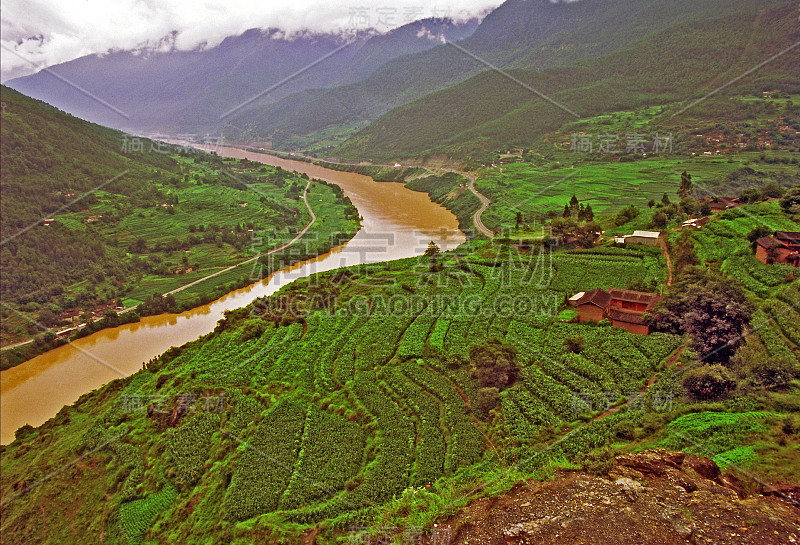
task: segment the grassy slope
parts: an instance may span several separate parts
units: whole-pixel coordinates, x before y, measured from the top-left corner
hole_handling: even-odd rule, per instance
[[[745,390],[720,403],[693,403],[683,398],[675,377],[663,368],[664,360],[683,341],[666,335],[634,336],[619,330],[557,322],[547,313],[499,311],[508,295],[560,303],[565,295],[599,286],[626,286],[626,281],[651,277],[664,282],[664,262],[657,249],[558,252],[553,258],[553,277],[540,277],[541,264],[482,241],[441,257],[442,271],[430,273],[428,261],[408,260],[355,268],[348,274],[329,273],[293,284],[281,292],[287,298],[334,294],[336,314],[312,312],[303,324],[271,326],[261,320],[264,304],[234,312],[214,333],[165,356],[147,370],[91,393],[37,430],[25,430],[3,453],[2,491],[5,498],[83,452],[100,449],[10,503],[4,511],[3,533],[23,540],[46,534],[45,543],[102,534],[106,543],[158,543],[167,537],[184,542],[211,539],[237,543],[292,537],[322,521],[344,529],[357,522],[430,527],[437,517],[462,505],[477,481],[501,477],[487,491],[500,490],[522,477],[547,474],[547,468],[568,463],[593,448],[611,444],[621,448],[641,448],[671,439],[666,424],[690,413],[770,410],[778,414],[755,415],[760,424],[737,426],[734,417],[702,430],[709,441],[748,470],[779,480],[795,479],[793,466],[766,465],[791,458],[797,440],[784,436],[780,445],[770,445],[758,438],[781,435],[783,423],[797,408],[797,384],[784,393]],[[518,383],[501,395],[500,406],[487,416],[479,409],[476,384],[465,361],[471,347],[487,338],[503,339],[518,350],[521,371]],[[575,392],[597,404],[606,391],[634,392],[653,374],[661,377],[648,392],[642,411],[625,411],[585,425],[592,413],[573,402]],[[749,342],[788,346],[797,362],[799,312],[790,309],[776,327],[759,331]],[[167,403],[164,415],[126,411],[126,401],[137,395]],[[195,407],[173,429],[168,420],[180,394],[197,394]],[[776,276],[772,288],[777,301],[800,303],[796,286]],[[751,216],[737,213],[736,219],[721,218],[696,236],[717,237],[715,223],[740,222],[739,231],[758,224]],[[784,227],[796,226],[770,205],[758,205],[747,209]],[[416,312],[386,315],[380,304],[387,300],[419,302]],[[562,343],[570,335],[582,335],[586,346],[579,356],[565,352]],[[202,398],[221,394],[228,399],[218,414]],[[576,431],[543,456],[529,457],[570,430]],[[353,316],[346,309],[365,309],[364,298],[372,301],[370,316]],[[477,298],[483,313],[456,305]],[[684,431],[699,426],[684,419],[673,425]],[[71,499],[77,485],[81,502],[65,501],[67,488]],[[47,528],[42,527],[40,506],[46,506]],[[436,298],[454,303],[446,313]],[[764,309],[774,302],[752,296]],[[318,538],[326,542],[337,533],[328,531]]]
[[[286,242],[311,219],[300,197],[308,179],[272,167],[200,154],[178,154],[176,149],[156,147],[163,153],[153,152],[151,141],[142,139],[143,151],[123,151],[124,134],[79,120],[3,87],[2,183],[3,187],[2,213],[3,246],[3,342],[16,342],[40,330],[23,316],[36,320],[46,308],[58,312],[77,307],[85,311],[119,298],[127,308],[143,302],[154,293],[164,293]],[[315,255],[352,236],[359,227],[356,213],[337,187],[313,183],[308,197],[318,219],[304,244],[305,254]],[[176,295],[178,308],[189,308],[248,281],[250,270],[236,269]],[[54,225],[38,225],[23,231],[43,217],[55,217]],[[188,265],[193,269],[187,273],[173,272]]]

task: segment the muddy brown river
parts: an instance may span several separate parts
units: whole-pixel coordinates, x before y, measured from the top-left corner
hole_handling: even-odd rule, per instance
[[[327,254],[279,271],[261,281],[230,293],[211,303],[183,313],[143,317],[141,322],[104,330],[39,356],[0,374],[0,443],[7,444],[14,439],[14,431],[24,424],[39,425],[55,415],[62,406],[73,403],[83,394],[93,390],[114,379],[129,375],[141,369],[142,364],[173,346],[181,345],[212,331],[225,311],[243,306],[260,297],[271,294],[297,278],[340,267],[410,257],[422,254],[431,239],[443,249],[452,249],[464,241],[455,216],[445,208],[432,202],[426,194],[412,191],[397,183],[379,183],[366,176],[332,170],[300,161],[289,160],[235,148],[221,147],[216,149],[220,155],[248,159],[298,172],[339,185],[357,208],[363,219],[362,228],[351,241]],[[314,207],[313,198],[308,203]]]

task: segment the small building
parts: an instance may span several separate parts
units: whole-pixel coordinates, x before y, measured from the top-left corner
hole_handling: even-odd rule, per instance
[[[704,203],[708,203],[712,211],[721,211],[740,206],[742,204],[741,200],[737,198],[721,197],[703,197],[697,202]]]
[[[785,263],[800,268],[800,232],[792,232],[776,231],[774,236],[766,236],[761,238],[756,241],[756,250],[755,257],[764,264],[781,263]]]
[[[686,228],[694,230],[699,230],[708,222],[710,218],[706,217],[700,218],[692,218],[683,222],[681,229]]]
[[[621,327],[632,333],[645,335],[649,333],[649,328],[644,318],[644,314],[652,310],[655,304],[663,298],[655,294],[630,290],[612,289],[609,292],[610,301],[607,311],[607,316],[615,327]]]
[[[624,244],[641,244],[649,246],[660,246],[659,236],[660,238],[660,232],[654,231],[646,231],[636,230],[633,234],[624,237]]]
[[[80,316],[82,312],[80,308],[73,308],[64,311],[57,315],[57,320],[60,322],[66,321],[75,322],[79,321]]]
[[[599,288],[586,292],[580,292],[569,298],[567,304],[577,309],[579,322],[593,321],[598,322],[606,318],[610,320],[613,326],[625,329],[631,333],[645,335],[650,332],[645,317],[645,313],[650,312],[661,297],[655,294],[630,290],[612,289],[608,291]]]
[[[608,306],[610,301],[609,293],[602,289],[598,288],[587,292],[580,292],[571,297],[568,301],[568,305],[577,308],[579,322],[595,321],[598,322],[605,317],[605,310]]]

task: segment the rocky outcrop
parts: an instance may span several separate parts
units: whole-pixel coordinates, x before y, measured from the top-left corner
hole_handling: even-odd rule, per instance
[[[800,485],[789,483],[777,483],[779,484],[768,485],[764,485],[762,489],[762,493],[767,496],[775,496],[783,498],[792,503],[796,506],[800,507]]]
[[[444,524],[450,528],[454,544],[495,544],[578,545],[627,544],[634,545],[713,544],[736,544],[771,545],[800,544],[800,510],[794,502],[800,498],[800,485],[782,484],[765,487],[764,494],[747,498],[734,475],[724,474],[711,459],[663,450],[651,450],[617,457],[607,476],[594,476],[581,471],[564,471],[548,482],[531,481],[502,496],[475,502]]]

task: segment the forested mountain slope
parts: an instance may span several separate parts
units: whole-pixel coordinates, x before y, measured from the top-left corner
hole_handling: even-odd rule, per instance
[[[341,127],[343,133],[353,121],[370,121],[391,109],[468,79],[489,69],[487,63],[502,68],[518,68],[540,70],[563,66],[584,59],[594,59],[626,49],[638,40],[654,37],[658,32],[672,28],[677,33],[686,25],[724,17],[749,17],[768,7],[788,3],[770,0],[705,1],[683,0],[671,2],[624,0],[584,0],[568,3],[545,0],[510,0],[490,13],[472,35],[458,43],[459,48],[447,45],[392,60],[369,77],[352,85],[324,90],[311,90],[287,97],[270,107],[253,106],[232,117],[228,134],[267,138],[277,147],[291,147],[294,138],[323,129]],[[749,32],[739,35],[730,31],[726,40],[729,46],[747,44]],[[653,65],[670,53],[671,44],[663,44],[651,58]],[[481,110],[487,106],[480,100],[473,100],[470,107]],[[379,122],[368,131],[382,132],[386,126]],[[435,118],[427,123],[435,132],[440,129]],[[700,54],[706,44],[697,44],[701,47],[692,51],[692,58]],[[565,79],[559,89],[571,86],[571,79]],[[402,115],[406,110],[400,110],[390,115]],[[439,115],[443,115],[444,106],[439,105]],[[390,137],[403,135],[390,133]]]
[[[447,20],[426,20],[405,25],[383,35],[374,35],[366,28],[357,27],[340,34],[305,34],[289,36],[277,29],[252,29],[240,35],[227,38],[216,47],[186,51],[116,51],[103,55],[90,55],[51,67],[38,73],[8,81],[7,85],[28,95],[45,101],[82,118],[125,130],[137,132],[220,134],[222,126],[232,121],[235,128],[241,122],[225,114],[256,97],[260,97],[250,107],[268,105],[287,95],[309,89],[348,84],[366,77],[393,58],[435,47],[442,36],[455,41],[469,35],[476,27],[476,20],[457,24]]]
[[[352,137],[334,152],[344,158],[370,158],[378,160],[443,153],[456,155],[483,148],[496,149],[528,145],[536,138],[578,118],[651,105],[666,105],[662,126],[668,128],[690,123],[689,119],[736,114],[737,105],[725,98],[737,94],[759,94],[764,90],[779,89],[790,94],[800,89],[797,69],[800,48],[794,48],[741,78],[744,74],[800,40],[800,32],[794,4],[746,15],[730,16],[675,26],[632,43],[626,49],[600,58],[542,71],[514,70],[507,73],[518,81],[494,71],[485,71],[461,83],[390,111]],[[723,87],[719,93],[675,117],[683,106]]]

